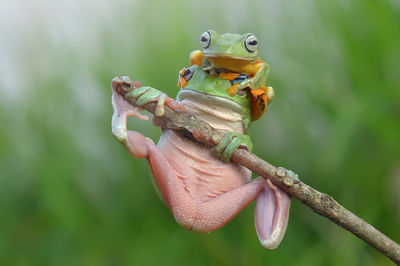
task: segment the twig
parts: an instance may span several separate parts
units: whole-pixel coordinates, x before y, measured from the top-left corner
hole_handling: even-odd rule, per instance
[[[248,151],[244,149],[238,149],[232,155],[231,160],[246,167],[255,173],[267,179],[291,196],[297,199],[319,214],[326,217],[338,225],[351,232],[385,255],[399,266],[400,264],[400,245],[395,242],[366,222],[345,208],[328,195],[318,191],[297,179],[292,172],[280,167],[277,168]],[[178,131],[196,141],[211,147],[216,145],[221,137],[210,125],[205,122],[187,114],[178,112],[165,105],[165,113],[161,118],[166,123],[165,127]],[[128,92],[134,89],[134,82],[126,81],[118,85],[117,92],[124,96]],[[151,102],[142,107],[154,115],[157,103]],[[135,105],[135,99],[126,96],[125,99],[129,101],[132,105]]]

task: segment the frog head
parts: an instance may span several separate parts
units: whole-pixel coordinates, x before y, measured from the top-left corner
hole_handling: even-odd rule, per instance
[[[204,55],[210,62],[214,66],[220,69],[226,69],[235,72],[241,72],[241,70],[250,64],[254,63],[258,58],[258,41],[254,34],[250,33],[241,34],[236,34],[226,33],[221,35],[212,30],[208,30],[200,36],[200,43],[202,46]]]

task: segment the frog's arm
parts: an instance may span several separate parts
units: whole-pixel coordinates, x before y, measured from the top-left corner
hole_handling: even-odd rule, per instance
[[[259,59],[256,63],[256,73],[253,78],[248,79],[239,84],[235,89],[237,91],[249,87],[250,91],[252,107],[252,120],[254,121],[260,118],[265,112],[267,108],[268,103],[273,99],[274,95],[274,91],[272,87],[265,86],[270,69],[270,66],[264,62]]]
[[[270,66],[264,62],[260,60],[258,60],[256,64],[256,69],[257,69],[256,73],[253,78],[250,79],[250,84],[249,84],[252,90],[253,89],[260,88],[266,84],[267,78],[269,74],[270,70]]]
[[[251,69],[248,75],[250,78],[244,80],[240,83],[235,84],[235,85],[228,89],[228,93],[232,96],[236,94],[239,91],[248,88],[252,90],[259,89],[263,86],[265,86],[270,69],[269,65],[259,59],[255,63],[250,65]],[[234,73],[221,73],[224,75],[219,77],[223,79],[233,80],[240,74]]]
[[[178,78],[178,82],[177,86],[183,89],[186,87],[187,83],[192,77],[194,73],[194,71],[193,67],[188,67],[190,68],[183,68],[179,73]]]

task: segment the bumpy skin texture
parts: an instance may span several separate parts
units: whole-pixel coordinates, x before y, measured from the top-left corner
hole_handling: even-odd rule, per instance
[[[256,199],[255,216],[255,224],[260,241],[265,248],[272,249],[278,246],[285,232],[287,223],[290,200],[288,195],[272,184],[259,177],[251,181],[251,174],[249,170],[232,162],[225,163],[212,156],[208,148],[202,146],[168,129],[163,129],[163,134],[157,146],[150,139],[135,131],[128,131],[126,127],[127,117],[132,116],[142,119],[147,119],[139,113],[139,109],[132,106],[123,99],[115,90],[118,79],[113,81],[113,101],[114,113],[112,121],[112,127],[113,133],[117,140],[122,143],[129,153],[134,157],[147,159],[153,173],[159,191],[179,224],[186,229],[197,232],[209,232],[217,229],[226,224],[251,202]],[[172,101],[166,102],[172,108],[183,110],[182,106]]]

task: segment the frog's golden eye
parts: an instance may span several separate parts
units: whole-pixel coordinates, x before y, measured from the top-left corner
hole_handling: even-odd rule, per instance
[[[248,35],[244,42],[245,47],[248,52],[252,53],[256,51],[258,45],[258,41],[256,37],[252,34],[251,34],[249,35]]]
[[[209,31],[205,31],[207,32],[202,33],[200,37],[200,42],[201,46],[205,49],[208,48],[211,42],[211,36]]]

